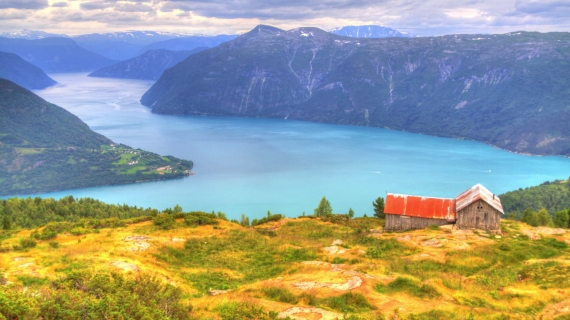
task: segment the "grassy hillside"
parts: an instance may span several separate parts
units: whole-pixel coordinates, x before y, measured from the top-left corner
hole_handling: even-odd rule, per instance
[[[170,69],[143,95],[141,102],[160,114],[215,115],[280,118],[342,124],[382,127],[440,136],[478,140],[517,152],[570,155],[570,128],[567,124],[570,118],[568,82],[570,71],[570,33],[550,33],[520,32],[498,35],[452,35],[437,37],[369,39],[357,39],[338,36],[316,28],[300,28],[286,31],[267,26],[259,26],[233,40],[192,56]]]
[[[62,108],[47,102],[31,92],[5,79],[0,79],[0,195],[8,195],[45,192],[68,189],[166,179],[182,177],[188,175],[194,164],[190,161],[178,159],[170,156],[165,157],[149,152],[114,143],[105,137],[90,130],[88,126],[78,118]]]
[[[297,319],[557,319],[568,318],[570,302],[567,292],[570,287],[570,234],[565,229],[533,228],[519,222],[503,221],[501,236],[479,231],[440,228],[398,233],[381,232],[382,219],[370,218],[349,219],[339,215],[334,223],[320,219],[304,217],[269,222],[252,228],[227,221],[222,213],[184,212],[179,206],[162,213],[150,212],[152,221],[114,218],[78,220],[72,223],[50,223],[38,229],[10,229],[1,232],[0,279],[5,286],[0,292],[0,314],[10,318],[37,318],[40,314],[45,319],[113,316],[128,319],[270,319],[290,317]],[[90,207],[102,209],[102,203],[68,199],[59,201],[11,199],[0,204],[0,219],[7,215],[15,222],[20,212],[39,209],[81,212]],[[113,214],[141,211],[127,206],[111,206]]]

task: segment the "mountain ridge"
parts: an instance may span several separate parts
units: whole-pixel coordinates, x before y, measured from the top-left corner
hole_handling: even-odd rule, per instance
[[[0,51],[0,77],[11,81],[27,89],[43,89],[57,83],[57,82],[45,74],[45,72],[38,67],[26,61],[17,55],[15,54]]]
[[[233,40],[191,56],[166,72],[140,99],[156,113],[165,114],[228,115],[283,118],[320,122],[381,127],[447,137],[472,139],[520,153],[570,155],[570,130],[564,123],[570,120],[570,113],[565,103],[570,97],[566,89],[569,69],[570,33],[544,33],[518,32],[499,35],[452,35],[439,37],[360,39],[338,36],[316,28],[299,28],[286,31],[261,25]]]

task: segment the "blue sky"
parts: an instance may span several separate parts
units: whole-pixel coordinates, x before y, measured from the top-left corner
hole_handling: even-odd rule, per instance
[[[377,24],[420,35],[436,35],[458,33],[503,33],[520,30],[545,32],[552,31],[570,31],[570,0],[424,0],[420,1],[402,0],[325,0],[321,1],[307,0],[130,0],[126,1],[108,0],[0,0],[0,32],[18,31],[22,29],[41,30],[56,33],[77,34],[131,30],[147,30],[207,34],[232,34],[244,32],[259,24],[267,24],[286,29],[304,26],[313,26],[328,30],[337,26],[352,25]]]

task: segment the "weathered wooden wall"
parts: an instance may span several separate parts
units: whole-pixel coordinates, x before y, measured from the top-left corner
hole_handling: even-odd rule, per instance
[[[485,202],[486,201],[479,200],[457,212],[457,218],[456,227],[459,229],[476,228],[486,230],[500,230],[500,219],[501,213],[497,210]]]
[[[445,219],[436,219],[416,217],[411,217],[399,215],[390,214],[386,214],[386,219],[385,230],[402,230],[419,229],[423,229],[431,225],[436,225],[440,226],[450,223]]]

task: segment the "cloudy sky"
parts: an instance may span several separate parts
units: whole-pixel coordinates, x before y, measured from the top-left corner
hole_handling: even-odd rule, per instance
[[[39,30],[55,33],[78,34],[133,30],[148,30],[208,34],[232,34],[244,32],[259,24],[267,24],[286,29],[302,26],[314,26],[328,30],[334,27],[348,25],[378,24],[421,35],[436,35],[456,33],[502,33],[521,30],[534,31],[570,31],[570,0],[360,0],[356,1],[348,0],[130,0],[126,1],[108,0],[0,0],[0,32],[18,31],[22,29]]]

